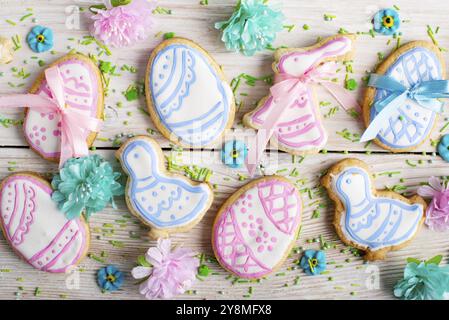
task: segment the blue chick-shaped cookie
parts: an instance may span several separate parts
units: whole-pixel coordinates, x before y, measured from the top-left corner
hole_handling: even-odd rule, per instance
[[[337,195],[344,205],[346,212],[342,215],[340,224],[344,232],[356,243],[373,250],[391,246],[397,246],[411,239],[418,228],[423,215],[423,205],[419,203],[410,204],[406,201],[395,198],[379,195],[374,195],[370,177],[367,172],[360,168],[356,167],[347,167],[337,178],[335,184],[335,190]]]
[[[195,183],[182,176],[166,172],[162,162],[163,156],[161,149],[152,139],[142,137],[128,141],[121,149],[120,160],[129,177],[127,191],[127,204],[132,206],[133,212],[138,214],[145,224],[158,229],[181,228],[199,219],[210,206],[212,195],[212,189],[205,183]]]

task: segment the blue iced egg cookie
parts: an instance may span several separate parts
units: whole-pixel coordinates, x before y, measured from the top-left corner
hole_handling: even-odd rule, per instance
[[[427,140],[436,122],[437,112],[420,104],[409,96],[404,102],[397,106],[382,125],[374,141],[382,147],[393,152],[401,152],[414,150]],[[443,58],[438,48],[431,43],[423,41],[414,41],[403,46],[391,54],[377,69],[376,74],[390,77],[407,88],[412,88],[426,81],[445,79],[445,70]],[[377,89],[372,87],[367,89],[363,107],[365,123],[370,124],[373,120],[383,110],[376,110],[375,105],[380,101],[386,101],[398,93],[393,90]]]
[[[215,143],[223,134],[226,129],[231,127],[234,119],[235,108],[233,93],[222,72],[219,65],[212,59],[206,51],[192,41],[181,38],[174,38],[163,41],[152,53],[147,67],[146,80],[146,96],[150,115],[158,130],[171,141],[181,146],[193,148],[201,148]]]

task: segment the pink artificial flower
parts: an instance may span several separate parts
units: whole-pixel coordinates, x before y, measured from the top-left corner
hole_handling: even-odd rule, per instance
[[[108,0],[106,3],[107,10],[98,10],[96,14],[90,18],[94,21],[90,29],[91,34],[96,38],[106,44],[115,47],[124,47],[132,45],[137,41],[144,40],[148,35],[154,23],[152,15],[152,11],[156,6],[156,1],[138,0],[132,0],[129,4],[115,7],[113,7]]]
[[[171,240],[159,238],[157,247],[149,248],[145,256],[146,261],[152,265],[152,267],[139,266],[132,269],[132,276],[136,279],[149,278],[141,284],[139,289],[140,293],[148,299],[169,299],[176,295],[184,293],[187,289],[191,287],[196,278],[199,261],[190,249],[182,248],[175,248],[171,253]]]
[[[440,179],[436,177],[429,177],[429,186],[421,186],[418,190],[418,195],[425,197],[433,197],[426,211],[426,218],[425,222],[428,227],[432,230],[437,231],[444,231],[449,230],[449,185],[447,184],[441,183]]]

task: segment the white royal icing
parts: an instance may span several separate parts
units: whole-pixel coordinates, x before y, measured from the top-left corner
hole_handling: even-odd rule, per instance
[[[342,172],[335,176],[332,176],[332,185],[333,191],[339,198],[343,204],[345,211],[341,216],[340,227],[346,238],[356,243],[361,247],[368,248],[372,251],[378,250],[387,247],[399,245],[411,239],[419,227],[420,221],[423,216],[423,205],[419,203],[411,204],[407,202],[392,198],[375,196],[372,192],[372,183],[369,177],[370,173],[359,167],[346,167]]]
[[[51,198],[52,191],[49,185],[40,180],[29,175],[14,175],[7,178],[1,190],[0,219],[6,234],[5,235],[14,249],[33,266],[40,270],[51,272],[64,272],[70,267],[77,263],[85,252],[88,244],[88,232],[85,225],[78,219],[68,220],[63,213],[58,209],[56,204]]]
[[[295,187],[285,181],[272,178],[255,185],[239,196],[235,201],[222,211],[214,226],[213,244],[219,260],[225,267],[240,276],[247,278],[259,278],[271,272],[281,261],[290,245],[295,239],[301,218],[301,200]]]
[[[127,192],[128,202],[134,212],[147,224],[156,229],[169,231],[173,229],[188,225],[197,220],[207,211],[211,204],[212,191],[206,183],[194,184],[183,177],[176,175],[169,175],[161,166],[158,149],[161,149],[155,142],[146,138],[134,139],[122,146],[119,159],[129,176]]]
[[[90,65],[81,60],[73,58],[68,60],[62,61],[58,65],[64,85],[64,90],[66,102],[69,106],[77,109],[86,114],[96,117],[97,113],[99,96],[98,89],[101,84],[100,80]],[[28,110],[24,123],[24,128],[25,136],[30,145],[44,157],[49,158],[58,159],[60,155],[61,141],[61,124],[60,119],[56,113],[51,113],[45,114],[29,109]],[[51,97],[52,95],[45,79],[41,83],[41,84],[36,94],[46,97]]]
[[[436,112],[421,106],[415,101],[411,99],[407,99],[405,103],[394,111],[388,120],[384,122],[382,127],[377,137],[384,144],[393,149],[409,148],[418,145],[426,138],[433,127],[436,117]],[[416,47],[399,56],[393,65],[391,65],[385,74],[395,79],[408,88],[424,81],[435,80],[441,80],[441,63],[435,53],[423,47]],[[374,102],[385,99],[392,93],[385,90],[377,90]],[[371,108],[371,118],[377,114],[375,108]]]
[[[197,49],[185,43],[175,43],[165,47],[157,53],[152,64],[149,76],[152,102],[153,107],[158,115],[163,126],[179,139],[181,143],[197,147],[204,146],[211,143],[220,137],[223,133],[231,116],[233,95],[229,85],[221,79],[207,57]]]
[[[292,105],[287,106],[280,119],[271,138],[280,148],[289,152],[298,153],[306,153],[312,150],[321,150],[327,143],[328,136],[321,119],[319,107],[316,103],[313,90],[310,85],[297,95],[297,99]],[[319,47],[308,50],[291,51],[283,54],[275,68],[275,73],[285,73],[292,76],[301,76],[312,67],[316,66],[325,61],[335,60],[349,53],[353,50],[352,40],[344,36],[340,36],[326,42]],[[252,111],[248,117],[250,125],[259,128],[263,125],[272,109],[279,107],[273,99],[271,95],[253,112]]]

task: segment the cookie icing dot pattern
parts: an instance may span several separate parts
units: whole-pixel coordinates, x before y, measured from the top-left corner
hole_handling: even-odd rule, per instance
[[[293,104],[285,107],[286,109],[275,128],[273,135],[271,139],[278,145],[280,149],[295,154],[302,154],[312,152],[318,152],[326,145],[328,137],[327,133],[322,122],[318,103],[314,95],[314,90],[311,86],[307,86],[297,97]],[[325,40],[320,44],[310,48],[298,49],[291,49],[279,50],[277,61],[273,66],[273,68],[276,74],[286,74],[296,77],[300,77],[313,67],[321,64],[339,60],[348,55],[354,50],[352,40],[349,36],[337,36]],[[253,111],[245,115],[244,120],[245,124],[256,129],[261,128],[265,122],[271,110],[279,107],[271,95],[261,101],[257,108]]]
[[[363,246],[374,250],[386,247],[399,245],[406,241],[410,240],[417,230],[423,215],[424,210],[422,204],[409,204],[399,200],[385,197],[374,196],[371,190],[372,186],[368,173],[360,168],[352,167],[345,170],[336,178],[334,187],[338,196],[342,199],[346,212],[341,218],[342,229],[347,234],[348,238]]]
[[[165,172],[160,148],[151,138],[138,137],[127,142],[119,151],[119,158],[125,170],[129,176],[127,190],[127,202],[132,212],[136,214],[145,224],[157,229],[170,231],[179,228],[185,227],[199,220],[210,206],[213,196],[211,188],[205,183],[195,184],[183,177]]]
[[[288,182],[274,177],[250,183],[246,191],[239,191],[230,198],[236,199],[232,203],[224,205],[217,216],[213,229],[213,242],[214,250],[220,263],[228,270],[243,278],[259,278],[272,272],[283,260],[291,244],[295,240],[301,219],[302,204],[298,192],[295,187]]]
[[[392,149],[403,149],[417,146],[423,142],[429,134],[434,125],[436,117],[436,112],[421,106],[414,100],[407,99],[406,103],[398,108],[383,126],[377,137],[381,143]],[[441,63],[436,54],[427,48],[423,47],[416,47],[401,54],[391,66],[390,66],[384,75],[392,77],[405,86],[410,88],[419,83],[425,81],[442,79],[442,68]],[[392,93],[385,90],[377,90],[374,99],[373,104],[388,97]],[[370,113],[371,122],[378,113],[375,108],[371,108]]]
[[[7,178],[2,184],[0,197],[1,223],[4,234],[11,246],[30,264],[39,270],[58,273],[64,272],[79,261],[87,251],[89,232],[86,225],[78,219],[68,220],[63,213],[58,210],[56,205],[51,198],[52,190],[48,183],[42,181],[42,179],[27,175],[16,174]]]
[[[64,92],[66,101],[71,108],[75,108],[94,117],[98,114],[98,106],[100,98],[100,92],[102,96],[102,85],[100,79],[91,64],[79,58],[63,58],[60,62],[56,62],[64,85]],[[61,139],[61,123],[57,113],[42,113],[29,108],[24,121],[24,126],[25,137],[30,145],[34,149],[45,158],[50,159],[57,159],[60,157]],[[35,93],[45,97],[53,97],[45,79],[45,77],[36,89]]]
[[[163,127],[176,137],[181,144],[196,147],[201,147],[212,143],[222,135],[231,117],[233,98],[232,92],[228,84],[221,79],[205,54],[193,46],[189,45],[189,41],[183,39],[182,43],[171,43],[160,50],[154,58],[149,75],[149,82],[151,103]],[[168,138],[173,141],[173,137]]]

